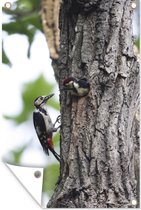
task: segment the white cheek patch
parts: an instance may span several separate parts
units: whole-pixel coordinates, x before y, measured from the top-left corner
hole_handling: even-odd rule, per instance
[[[73,83],[75,84],[73,84],[76,89],[80,88],[79,87],[79,84],[75,82]]]

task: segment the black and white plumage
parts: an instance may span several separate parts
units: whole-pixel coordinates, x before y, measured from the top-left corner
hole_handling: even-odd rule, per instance
[[[86,96],[88,94],[90,87],[90,86],[86,79],[85,78],[79,79],[77,79],[72,77],[68,77],[70,78],[65,79],[63,83],[63,90],[69,90],[72,95],[80,97]]]
[[[43,149],[48,156],[49,154],[49,150],[51,151],[58,161],[60,161],[60,156],[56,153],[54,149],[53,144],[52,138],[53,132],[56,132],[58,128],[55,128],[55,124],[52,123],[51,119],[48,113],[46,103],[54,94],[51,94],[47,96],[39,96],[39,97],[35,99],[34,104],[36,108],[34,112],[33,113],[33,121],[36,132],[40,142],[43,148]],[[56,121],[55,123],[58,121],[58,117]]]

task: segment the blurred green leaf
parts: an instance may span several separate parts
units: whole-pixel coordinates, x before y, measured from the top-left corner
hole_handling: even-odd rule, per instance
[[[10,23],[5,23],[2,25],[2,29],[8,33],[8,34],[12,34],[16,33],[23,34],[28,36],[29,35],[31,31],[30,31],[32,28],[32,34],[33,32],[33,28],[35,32],[37,29],[41,30],[41,25],[39,15],[35,13],[30,13],[29,15],[21,17],[19,17],[14,21],[8,22]]]
[[[30,56],[30,51],[31,45],[34,39],[35,34],[37,29],[36,30],[35,26],[29,24],[28,20],[29,22],[28,18],[27,20],[19,20],[16,22],[12,22],[4,24],[3,25],[2,27],[4,31],[6,31],[9,35],[17,33],[24,35],[26,35],[28,39],[29,43],[28,53],[27,54],[29,58]],[[35,21],[34,18],[29,17],[33,20],[31,21],[35,23],[34,24],[36,23],[36,19]]]
[[[24,145],[18,148],[11,151],[10,152],[13,158],[13,161],[11,161],[15,164],[20,164],[21,157],[23,153],[28,146],[30,144],[24,144]]]
[[[10,16],[12,21],[8,23],[4,23],[2,26],[2,29],[8,33],[9,35],[17,33],[19,34],[26,35],[28,39],[29,45],[27,56],[30,57],[30,49],[35,36],[37,30],[43,31],[41,29],[40,15],[39,17],[40,2],[39,1],[27,0],[19,0],[13,3],[14,6],[11,7],[11,9],[7,9],[3,7],[3,12],[12,16]],[[13,8],[15,9],[12,9]]]
[[[4,47],[3,49],[3,44],[2,47],[2,63],[9,65],[10,68],[12,64],[11,63],[5,52]]]
[[[25,12],[32,11],[33,7],[32,2],[27,0],[22,1],[24,0],[18,0],[16,3],[16,9],[22,12]]]
[[[14,2],[13,2],[10,9],[8,7],[8,9],[4,7],[3,6],[2,11],[6,14],[12,15],[12,18],[18,16],[20,16],[21,18],[21,16],[29,14],[30,11],[30,13],[33,12],[39,12],[40,10],[40,1],[30,0],[31,1],[27,0],[18,0]]]
[[[27,25],[23,24],[24,25],[20,24],[23,22],[19,21],[17,23],[15,22],[6,23],[2,25],[2,29],[8,33],[9,34],[19,33],[20,34],[25,34],[27,29]]]
[[[140,49],[140,38],[138,36],[135,40],[135,44],[138,49]]]
[[[17,1],[18,5],[17,3],[18,8],[22,7],[23,9],[23,7],[33,10],[39,10],[40,6],[40,1],[36,0],[29,0],[31,1],[27,0],[19,0]]]
[[[56,182],[57,183],[59,175],[59,164],[53,164],[49,166],[44,169],[43,185],[43,192],[45,192],[50,196],[52,195],[55,187]]]
[[[53,137],[53,142],[55,147],[60,148],[60,135],[59,130]]]
[[[34,81],[24,85],[22,93],[23,108],[21,113],[17,116],[3,116],[7,119],[13,120],[18,124],[23,122],[27,120],[30,116],[30,115],[34,108],[34,102],[35,98],[36,98],[41,95],[48,95],[52,93],[53,93],[53,91],[54,85],[53,85],[49,83],[45,80],[43,75],[40,75],[39,78],[38,78]],[[59,106],[58,102],[56,102],[52,97],[52,99],[48,101],[48,105],[54,108],[55,109],[59,110]]]

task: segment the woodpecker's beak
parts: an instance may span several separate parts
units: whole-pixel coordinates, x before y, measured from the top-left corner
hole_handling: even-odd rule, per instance
[[[44,101],[45,102],[47,102],[50,98],[54,96],[54,94],[49,94],[51,95],[45,96]]]

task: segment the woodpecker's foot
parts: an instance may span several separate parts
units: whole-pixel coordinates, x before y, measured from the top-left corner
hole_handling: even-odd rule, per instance
[[[54,124],[53,123],[54,128],[57,122],[60,123],[61,117],[61,115],[59,115],[56,120]]]
[[[56,122],[61,123],[61,115],[59,115],[56,120]]]
[[[56,129],[54,126],[53,132],[57,132],[57,131],[61,126],[60,124]]]

